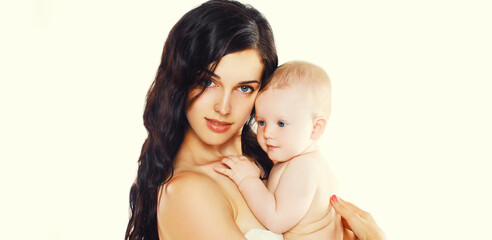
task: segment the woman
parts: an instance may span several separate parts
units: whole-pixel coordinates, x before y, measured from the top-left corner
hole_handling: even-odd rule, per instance
[[[218,164],[222,157],[230,155],[245,155],[260,165],[266,178],[273,164],[259,147],[251,128],[254,100],[259,90],[267,84],[268,77],[277,66],[278,61],[272,32],[268,22],[256,9],[232,1],[209,1],[184,15],[172,29],[165,44],[157,75],[148,93],[144,116],[144,124],[148,132],[148,136],[142,148],[137,178],[131,189],[130,198],[131,215],[125,239],[244,239],[244,233],[251,229],[263,227],[251,212],[233,182],[213,171],[213,166]]]
[[[254,112],[253,108],[256,95],[268,82],[268,78],[277,66],[278,62],[272,31],[267,21],[256,9],[231,1],[216,0],[207,2],[185,14],[171,30],[165,44],[157,75],[148,93],[144,116],[144,124],[148,132],[148,136],[142,147],[137,178],[131,189],[130,196],[131,215],[124,239],[245,239],[245,233],[264,228],[251,212],[236,186],[229,178],[214,172],[213,167],[219,165],[222,158],[231,155],[244,155],[261,166],[265,180],[273,164],[259,146],[251,127]]]

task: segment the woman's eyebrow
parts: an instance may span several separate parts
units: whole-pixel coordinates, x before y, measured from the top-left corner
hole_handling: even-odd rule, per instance
[[[261,83],[257,80],[252,80],[248,81],[243,81],[238,84],[248,84],[255,83],[259,84]]]
[[[261,84],[259,80],[248,80],[246,81],[242,81],[237,84],[238,85],[242,85],[254,83],[259,84]],[[221,79],[221,77],[219,75],[213,74],[211,77],[216,80],[220,81]]]

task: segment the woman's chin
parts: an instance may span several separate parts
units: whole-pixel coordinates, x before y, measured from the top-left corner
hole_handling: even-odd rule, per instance
[[[229,132],[219,133],[210,132],[212,133],[203,134],[203,136],[200,136],[201,139],[205,144],[213,146],[221,146],[229,143],[233,143],[235,139],[239,139],[240,141],[240,136],[239,134],[235,135]]]

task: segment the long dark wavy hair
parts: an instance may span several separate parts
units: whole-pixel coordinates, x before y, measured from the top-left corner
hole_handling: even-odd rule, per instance
[[[137,177],[130,190],[130,217],[126,232],[125,239],[134,240],[151,240],[158,239],[157,218],[157,204],[158,188],[170,180],[173,175],[173,162],[184,138],[185,132],[189,126],[185,113],[186,109],[191,103],[187,96],[191,90],[201,86],[201,93],[194,97],[191,102],[195,100],[205,89],[204,82],[210,77],[221,58],[227,54],[249,49],[257,50],[264,66],[261,82],[260,90],[267,84],[268,78],[273,72],[277,66],[278,62],[272,30],[269,24],[262,14],[252,7],[234,1],[214,0],[206,2],[185,14],[175,25],[170,32],[164,46],[160,65],[155,78],[147,94],[146,104],[143,117],[148,136],[143,145],[138,162],[139,164]],[[256,141],[256,136],[251,127],[254,116],[254,109],[249,119],[244,125],[241,138],[243,154],[253,158],[265,171],[265,179],[273,165]]]

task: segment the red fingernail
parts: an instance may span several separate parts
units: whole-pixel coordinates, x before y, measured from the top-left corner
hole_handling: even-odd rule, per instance
[[[338,197],[336,195],[332,195],[331,197],[331,201],[335,203],[339,201]]]

